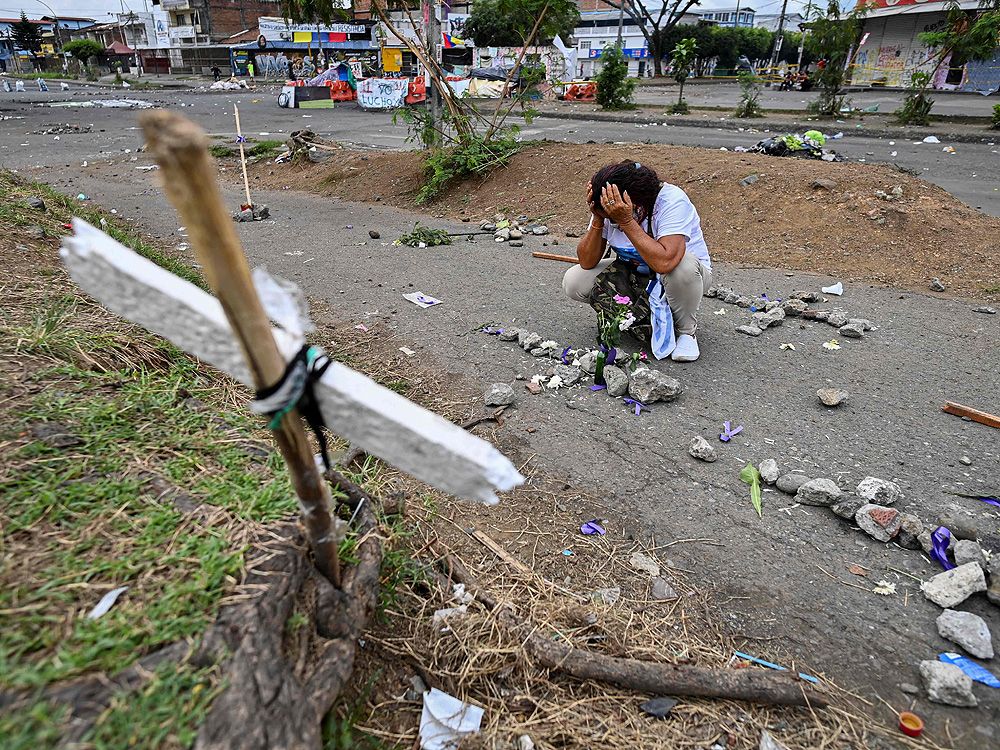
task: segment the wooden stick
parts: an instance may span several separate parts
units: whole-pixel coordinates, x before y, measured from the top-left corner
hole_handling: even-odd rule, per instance
[[[1000,417],[990,413],[950,401],[947,401],[941,409],[947,413],[962,417],[967,417],[972,420],[994,428],[1000,428]]]
[[[578,258],[574,257],[544,252],[532,252],[532,257],[542,259],[559,261],[576,264],[580,262]]]
[[[234,102],[234,109],[236,126],[243,178],[245,190],[247,205],[252,208],[252,202],[250,194],[248,179],[245,153],[240,121],[238,106]]]
[[[533,578],[534,574],[532,570],[519,560],[515,558],[502,547],[499,543],[483,532],[479,530],[473,530],[470,535],[516,570],[529,578]]]
[[[502,625],[521,637],[528,652],[544,667],[579,679],[600,681],[656,695],[691,696],[732,699],[765,704],[822,707],[827,705],[825,698],[800,679],[787,672],[772,672],[754,669],[724,669],[660,663],[606,656],[565,645],[536,632],[530,623],[523,623],[508,607],[502,607],[492,595],[483,589],[462,562],[453,555],[447,555],[442,562],[448,575],[457,582],[465,584],[467,592],[496,614]]]
[[[208,151],[208,141],[203,131],[191,121],[167,110],[157,110],[140,117],[149,149],[161,167],[165,192],[188,229],[192,246],[244,352],[255,386],[260,390],[280,381],[287,364],[274,341],[269,320],[255,290],[246,258],[217,186],[214,166]],[[298,410],[294,409],[283,418],[274,435],[288,468],[299,502],[304,524],[314,553],[317,568],[336,587],[340,588],[340,570],[335,530],[330,514],[330,490],[319,474]]]

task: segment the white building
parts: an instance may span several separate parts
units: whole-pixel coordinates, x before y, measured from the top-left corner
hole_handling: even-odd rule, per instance
[[[600,56],[605,47],[614,45],[618,40],[619,17],[618,10],[585,12],[581,13],[581,19],[573,33],[579,51],[576,75],[581,78],[592,78],[600,69]],[[629,75],[637,77],[646,77],[651,75],[654,68],[648,49],[648,43],[639,26],[626,16],[623,21],[622,36],[624,54],[629,60]],[[697,13],[688,13],[681,19],[680,24],[698,24],[702,16]]]
[[[755,11],[752,7],[740,5],[728,8],[709,9],[699,12],[700,17],[706,21],[712,21],[721,26],[730,27],[743,27],[750,28],[755,26]]]
[[[753,26],[757,28],[764,28],[773,32],[777,31],[781,18],[780,14],[757,14],[754,19]],[[801,24],[805,22],[805,17],[798,13],[786,13],[785,17],[784,30],[798,32]]]

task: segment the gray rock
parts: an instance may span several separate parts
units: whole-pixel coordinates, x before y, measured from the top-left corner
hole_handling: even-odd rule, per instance
[[[974,308],[973,312],[992,315],[998,314],[995,308],[988,306],[979,306],[981,307]]]
[[[532,227],[531,231],[533,235],[541,236],[548,234],[548,230],[547,226],[543,225]]]
[[[810,477],[800,474],[787,473],[780,476],[776,483],[777,488],[781,491],[792,495],[796,494],[800,487],[810,481]]]
[[[865,331],[875,330],[875,326],[873,322],[868,319],[862,318],[851,318],[846,322],[850,325],[856,325],[861,327]]]
[[[1000,607],[1000,552],[994,552],[987,566],[990,578],[990,582],[986,592],[987,599],[994,604]]]
[[[597,352],[593,351],[590,351],[578,357],[578,364],[584,371],[590,374],[594,374],[596,369]]]
[[[27,235],[33,238],[37,239],[41,239],[47,237],[46,232],[44,228],[38,225],[34,225],[29,227],[25,230]]]
[[[841,335],[848,338],[863,338],[865,329],[862,325],[849,322],[839,327],[838,332]]]
[[[519,240],[523,238],[523,234],[520,230],[516,229],[511,229],[509,232],[509,239],[514,240]]]
[[[829,312],[829,314],[826,318],[826,322],[831,326],[839,328],[847,324],[848,314],[845,310],[836,309]]]
[[[264,220],[270,217],[269,208],[266,204],[262,204],[253,206],[252,211],[254,220]]]
[[[752,337],[757,337],[761,335],[762,331],[761,329],[754,325],[741,325],[736,328],[736,331]]]
[[[641,368],[634,371],[629,377],[629,395],[644,404],[660,401],[671,401],[677,398],[682,392],[682,387],[677,380],[658,371],[646,368]]]
[[[371,239],[380,239],[381,235],[379,234],[381,233],[376,230],[369,230],[368,234]]]
[[[896,543],[903,548],[913,550],[918,550],[922,547],[919,537],[924,532],[924,527],[922,521],[914,515],[906,513],[900,513],[900,530],[896,537]]]
[[[792,299],[800,300],[807,303],[813,302],[811,303],[819,302],[821,298],[820,294],[815,291],[794,291],[788,296]]]
[[[564,385],[569,386],[573,385],[579,382],[583,374],[581,367],[559,364],[555,366],[555,373],[562,381]]]
[[[774,485],[777,481],[779,477],[779,470],[778,465],[775,459],[765,459],[758,465],[758,470],[764,483],[768,485]]]
[[[823,190],[832,191],[837,188],[837,183],[835,181],[827,179],[820,178],[814,180],[810,186],[815,190],[821,189]]]
[[[969,466],[972,464],[972,460],[967,456],[961,456],[958,460],[962,465]]]
[[[921,532],[916,536],[921,549],[929,555],[933,549],[932,534],[936,527],[933,525],[929,527],[925,526]],[[948,550],[953,550],[956,542],[955,536],[949,536]]]
[[[502,242],[505,242],[510,239],[510,229],[506,227],[495,230],[494,238]]]
[[[944,608],[953,607],[961,603],[974,593],[986,591],[987,587],[983,570],[977,563],[967,563],[953,569],[941,572],[922,583],[920,587],[926,598]]]
[[[903,682],[898,685],[899,689],[905,694],[914,695],[918,694],[920,690],[918,686],[911,683]]]
[[[938,661],[926,660],[920,663],[919,670],[930,700],[937,703],[962,707],[974,707],[978,705],[978,701],[972,691],[973,680],[968,676],[957,666]]]
[[[853,523],[856,515],[859,509],[867,503],[865,501],[853,495],[844,494],[837,502],[830,506],[832,512],[838,516]]]
[[[736,301],[735,304],[740,307],[745,309],[750,307],[753,305],[753,301],[750,297],[744,296],[739,296]]]
[[[514,327],[505,328],[498,336],[499,341],[511,342],[519,339],[520,335],[527,332],[520,328]]]
[[[799,316],[810,308],[807,303],[799,299],[787,299],[782,302],[781,306],[787,316]]]
[[[783,306],[782,302],[776,300],[774,301],[768,301],[764,304],[763,308],[767,313],[774,309]]]
[[[704,296],[708,298],[715,298],[718,294],[718,288],[714,287],[710,287],[705,291]]]
[[[517,248],[522,247],[524,246],[524,242],[520,240],[511,240],[508,244],[510,248],[511,247]]]
[[[525,351],[529,351],[535,348],[538,348],[543,339],[539,334],[532,332],[526,332],[523,337],[519,336],[519,342],[521,346]]]
[[[494,383],[487,390],[484,395],[484,401],[487,406],[503,406],[512,404],[515,399],[514,389],[510,385],[503,383]]]
[[[822,388],[817,390],[817,396],[824,405],[830,407],[838,406],[849,398],[849,394],[846,390],[835,388]]]
[[[938,632],[940,636],[957,644],[971,655],[981,659],[993,659],[994,653],[990,632],[986,622],[980,617],[972,613],[945,609],[938,617],[936,621]]]
[[[732,289],[725,287],[717,287],[716,292],[714,296],[723,300],[729,295],[734,293]]]
[[[650,595],[652,599],[660,601],[667,601],[679,599],[679,595],[668,581],[661,577],[655,577],[651,579],[651,588]]]
[[[609,396],[614,397],[620,397],[625,395],[628,391],[628,376],[625,371],[614,365],[606,365],[603,372],[607,388],[606,391]]]
[[[715,462],[718,458],[714,447],[703,437],[699,435],[693,438],[689,446],[688,451],[691,456],[697,459],[707,462]]]
[[[785,312],[781,307],[775,308],[768,312],[758,312],[753,315],[753,323],[759,328],[763,330],[772,326],[776,326],[781,324],[785,317]]]
[[[837,502],[843,493],[832,480],[821,478],[808,481],[799,487],[795,497],[796,501],[802,504],[816,506],[830,506]]]
[[[956,542],[954,550],[954,557],[956,565],[962,565],[968,563],[975,563],[986,569],[986,558],[980,545],[975,541],[962,539]]]
[[[42,211],[46,211],[46,206],[44,202],[41,198],[32,196],[27,199],[27,204],[30,208]]]
[[[756,183],[759,179],[759,174],[751,174],[740,180],[740,186],[747,187]]]
[[[978,530],[974,519],[945,512],[939,515],[938,520],[938,525],[946,527],[956,539],[978,540]]]
[[[548,357],[551,350],[547,348],[539,347],[535,347],[530,349],[529,353],[535,357]]]
[[[728,292],[723,299],[724,302],[728,304],[736,304],[741,297],[734,292]]]
[[[480,224],[480,229],[488,232],[492,232],[496,231],[496,224],[486,221],[485,221]]]
[[[238,222],[252,222],[254,219],[254,215],[252,209],[243,209],[233,214],[233,219]]]
[[[857,486],[856,491],[857,495],[870,503],[885,505],[893,505],[904,498],[903,492],[897,483],[869,476],[863,479]]]
[[[933,291],[938,292],[942,292],[946,291],[945,285],[941,282],[939,278],[934,277],[930,283],[929,288]]]
[[[866,503],[856,512],[855,520],[859,527],[875,539],[882,542],[888,542],[898,534],[901,524],[901,514],[898,510],[884,506],[870,503]]]
[[[819,310],[811,314],[812,319],[821,322],[826,322],[831,314],[829,310]]]

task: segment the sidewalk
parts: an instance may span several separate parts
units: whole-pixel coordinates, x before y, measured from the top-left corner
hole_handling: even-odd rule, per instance
[[[543,117],[559,119],[657,125],[672,124],[716,129],[790,132],[817,129],[829,134],[849,131],[867,136],[919,140],[929,135],[934,135],[943,140],[964,143],[1000,142],[1000,131],[989,129],[986,123],[973,118],[965,118],[961,121],[934,122],[929,126],[903,126],[894,124],[891,114],[871,114],[844,119],[831,120],[820,118],[810,118],[807,113],[774,113],[765,111],[765,117],[757,119],[736,119],[728,110],[692,108],[691,115],[669,115],[658,108],[640,105],[636,110],[616,111],[604,111],[594,103],[556,102],[540,102],[534,106]]]

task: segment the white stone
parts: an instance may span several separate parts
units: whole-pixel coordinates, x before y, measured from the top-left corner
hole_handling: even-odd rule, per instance
[[[892,505],[903,499],[904,495],[899,485],[893,482],[869,476],[864,479],[857,485],[856,494],[861,498],[872,504],[883,505]]]
[[[509,460],[488,443],[353,370],[333,361],[313,389],[326,424],[356,447],[381,458],[397,468],[450,494],[491,504],[497,503],[496,491],[508,491],[525,480]],[[114,312],[162,336],[189,353],[253,387],[252,378],[241,347],[217,298],[126,248],[100,230],[79,219],[74,219],[74,235],[65,237],[62,257],[72,277],[85,291]],[[301,337],[280,328],[271,329],[280,352],[290,361],[301,346]]]
[[[711,463],[717,461],[717,455],[714,447],[702,436],[695,436],[692,440],[689,446],[688,451],[691,456],[702,461]]]
[[[504,406],[512,404],[515,399],[515,394],[513,389],[510,385],[503,383],[493,383],[487,390],[484,395],[484,401],[486,406]]]
[[[945,609],[938,617],[936,622],[939,635],[957,644],[974,657],[984,659],[993,659],[994,653],[990,631],[985,621],[974,613]]]
[[[768,485],[773,485],[776,483],[779,476],[779,469],[776,460],[772,459],[766,459],[759,464],[758,469],[761,475],[762,480]]]
[[[628,391],[628,376],[625,371],[613,365],[606,365],[603,371],[606,387],[607,394],[612,397],[620,397],[625,395]]]
[[[978,701],[972,691],[972,679],[968,676],[957,666],[939,661],[925,660],[920,663],[919,670],[930,700],[934,702],[961,707],[974,707],[978,705]]]
[[[983,591],[987,588],[983,569],[977,563],[967,563],[953,569],[941,572],[921,584],[921,590],[926,598],[944,608],[951,608],[961,603],[974,593]]]

